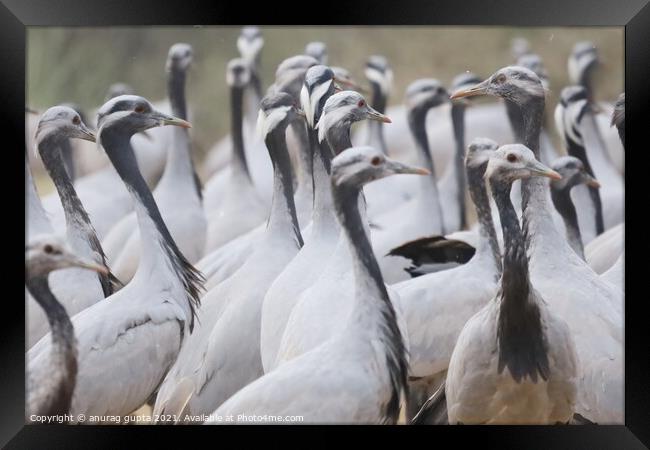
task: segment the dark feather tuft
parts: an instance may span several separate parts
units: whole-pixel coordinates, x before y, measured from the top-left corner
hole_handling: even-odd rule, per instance
[[[474,256],[476,249],[472,246],[463,241],[451,239],[447,239],[443,236],[430,236],[413,240],[391,250],[386,256],[401,256],[411,260],[414,268],[420,267],[425,264],[446,263],[452,263],[465,264]]]

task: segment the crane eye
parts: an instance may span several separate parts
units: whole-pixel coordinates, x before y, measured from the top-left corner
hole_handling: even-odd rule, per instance
[[[498,84],[502,84],[506,81],[506,77],[505,74],[499,74],[501,75],[497,76],[496,81]]]
[[[145,109],[144,105],[137,105],[134,109],[135,112],[138,113],[143,113]]]
[[[50,244],[46,244],[43,249],[46,254],[52,254],[54,249],[53,248]]]
[[[507,160],[512,163],[517,162],[518,159],[516,155],[512,154],[508,154],[507,156]]]
[[[372,158],[371,163],[374,166],[378,166],[381,164],[382,160],[382,158],[378,156],[376,156]]]
[[[81,121],[79,116],[75,116],[72,120],[72,123],[75,125],[79,125]]]
[[[358,103],[358,107],[363,107],[365,106],[365,102],[364,100],[360,100]]]

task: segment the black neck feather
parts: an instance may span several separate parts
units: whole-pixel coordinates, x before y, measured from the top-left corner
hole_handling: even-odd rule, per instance
[[[504,101],[507,114],[515,140],[515,142],[522,143],[524,142],[524,131],[523,118],[520,107],[512,101],[506,99]]]
[[[566,185],[563,189],[555,188],[553,184],[551,186],[551,199],[556,209],[560,214],[564,222],[567,234],[567,239],[572,248],[584,259],[584,251],[577,215],[576,209],[570,196],[570,191],[573,185]]]
[[[435,173],[433,160],[430,151],[428,139],[426,131],[426,117],[429,110],[422,110],[418,109],[409,111],[408,116],[408,122],[410,130],[414,137],[418,150],[419,150],[422,162],[425,166],[425,168],[431,172],[431,177],[435,178]]]
[[[455,141],[454,172],[457,185],[457,200],[459,207],[460,230],[467,229],[466,207],[465,200],[465,189],[466,183],[464,167],[465,145],[465,125],[464,121],[465,111],[465,106],[461,104],[453,103],[451,109],[452,124],[454,133]]]
[[[537,382],[538,373],[544,381],[548,379],[549,365],[546,340],[540,315],[537,294],[530,284],[525,242],[516,212],[510,200],[511,183],[491,180],[491,189],[500,214],[504,243],[503,271],[498,293],[500,304],[497,333],[499,349],[499,358],[498,369],[500,374],[506,366],[515,381],[520,382],[528,376],[533,382]]]
[[[604,232],[604,220],[602,206],[602,202],[599,188],[592,187],[588,187],[591,200],[594,208],[596,233],[598,236]],[[574,141],[569,135],[565,135],[567,144],[567,153],[581,160],[586,171],[593,177],[595,177],[594,173],[589,161],[585,147],[581,144]],[[580,136],[579,130],[573,130]]]
[[[37,414],[54,415],[63,415],[69,412],[77,375],[77,357],[76,340],[73,326],[65,309],[57,300],[51,292],[46,276],[27,278],[26,283],[28,291],[43,309],[46,315],[51,329],[52,347],[51,361],[53,365],[47,375],[58,382],[47,398],[47,404],[41,405],[42,409]]]
[[[294,199],[293,178],[290,159],[286,143],[286,126],[279,125],[267,134],[265,141],[273,166],[274,174],[274,188],[271,213],[270,222],[277,218],[281,222],[283,222],[287,213],[289,214],[291,226],[293,231],[293,236],[299,247],[302,247],[303,242],[297,217]]]
[[[326,132],[326,140],[334,155],[337,155],[348,148],[352,147],[352,144],[350,136],[351,124],[349,120],[344,119],[332,125]]]
[[[158,232],[164,253],[185,289],[190,310],[190,330],[192,332],[197,309],[200,305],[200,293],[203,288],[204,279],[202,274],[187,260],[178,248],[167,227],[163,220],[152,194],[139,170],[130,140],[133,134],[112,127],[102,131],[100,138],[108,156],[119,175],[134,196],[135,201],[140,202],[155,225]],[[142,240],[147,237],[141,236]]]
[[[515,119],[512,125],[517,127],[515,134],[518,142],[528,147],[534,154],[536,159],[540,160],[539,141],[542,125],[543,114],[545,103],[543,97],[531,97],[521,105],[507,100],[506,104],[510,106],[513,117],[518,117],[521,119]],[[536,184],[541,180],[535,179],[525,179],[521,181],[522,204],[522,210],[525,210],[531,196],[531,184]],[[526,214],[523,216],[524,230],[528,229]]]
[[[305,182],[309,182],[312,178],[313,153],[308,134],[306,122],[302,120],[295,120],[289,125],[293,131],[299,144],[299,150],[298,155],[299,163],[294,172],[296,176],[295,181],[299,183]]]
[[[73,150],[72,145],[70,139],[65,139],[60,143],[60,148],[66,170],[71,180],[74,181],[76,177],[76,171],[75,167]]]
[[[186,80],[186,71],[177,68],[173,68],[169,73],[167,80],[167,92],[170,102],[171,109],[173,117],[174,116],[187,121],[187,114],[185,90]]]
[[[493,221],[488,194],[484,178],[485,171],[487,166],[487,161],[477,167],[467,166],[467,173],[469,192],[475,207],[480,227],[480,232],[487,237],[491,250],[497,272],[500,276],[502,270],[501,255],[498,241]]]
[[[106,258],[95,230],[86,211],[77,194],[71,179],[65,167],[60,147],[69,140],[52,136],[39,141],[38,150],[44,165],[57,190],[64,212],[68,226],[77,228],[83,234],[89,245],[100,257],[102,264],[106,265]],[[109,275],[97,274],[105,297],[112,295],[113,291],[113,285]],[[82,226],[75,225],[82,224]]]
[[[408,394],[407,380],[408,376],[408,365],[406,359],[406,351],[397,322],[395,311],[389,297],[377,262],[367,235],[365,231],[359,209],[359,197],[361,193],[359,188],[355,186],[337,186],[333,184],[332,191],[337,214],[348,239],[351,250],[351,257],[357,261],[355,265],[355,277],[372,280],[372,288],[377,294],[375,303],[379,313],[380,321],[378,325],[386,353],[386,360],[390,378],[391,388],[391,395],[389,400],[384,406],[383,412],[386,422],[397,423],[400,407],[400,393]]]
[[[185,88],[186,84],[186,71],[178,68],[173,68],[170,72],[167,81],[167,91],[173,116],[186,120],[188,119]],[[194,166],[194,163],[191,156],[191,147],[189,137],[188,139],[187,157],[189,161],[193,178],[195,183],[196,190],[199,200],[202,200],[202,185]],[[189,134],[186,129],[177,129],[173,132]],[[180,151],[176,149],[171,149],[168,151]]]
[[[231,128],[232,150],[231,165],[233,165],[235,170],[239,171],[250,180],[250,176],[247,165],[244,148],[243,129],[243,89],[239,87],[231,87],[230,92],[231,100],[230,104],[231,108]]]
[[[385,155],[387,152],[383,130],[383,123],[378,121],[369,121],[368,126],[368,134],[373,136],[371,142],[375,142],[379,143],[380,149]],[[387,103],[387,99],[378,83],[374,82],[371,82],[372,92],[372,107],[381,114],[385,114]]]

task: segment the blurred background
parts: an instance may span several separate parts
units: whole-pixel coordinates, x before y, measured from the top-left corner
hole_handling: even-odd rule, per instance
[[[198,165],[212,144],[229,131],[228,100],[225,72],[228,59],[239,56],[235,43],[241,26],[197,26],[193,27],[28,28],[27,105],[40,111],[59,103],[74,102],[91,112],[101,105],[109,86],[116,82],[127,82],[141,95],[152,101],[163,100],[166,94],[164,66],[169,47],[176,42],[186,42],[194,47],[194,62],[188,77],[187,96],[192,116],[195,158]],[[309,27],[261,27],[265,43],[261,55],[263,89],[272,84],[277,65],[285,58],[302,53],[308,41],[323,41],[328,47],[328,64],[347,68],[356,80],[368,85],[363,76],[363,68],[368,55],[381,54],[387,58],[394,71],[394,86],[389,105],[402,103],[406,86],[416,78],[433,77],[448,86],[454,76],[468,69],[485,78],[502,66],[512,64],[511,45],[512,38],[523,37],[530,42],[532,51],[541,56],[550,77],[550,91],[547,97],[547,115],[551,115],[561,89],[568,84],[567,59],[575,43],[584,40],[592,41],[598,49],[602,64],[595,84],[596,100],[613,102],[624,87],[624,29],[607,27],[535,28],[487,27],[378,27],[374,26],[348,27],[313,26]],[[41,196],[51,189],[48,178],[37,172],[35,177]],[[87,119],[94,124],[94,116]]]

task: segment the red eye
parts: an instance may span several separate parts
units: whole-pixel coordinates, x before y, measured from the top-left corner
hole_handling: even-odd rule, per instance
[[[142,105],[137,105],[134,109],[135,112],[138,113],[143,113],[145,109],[146,108]]]
[[[517,162],[518,159],[516,155],[512,154],[508,154],[510,155],[507,155],[507,160],[512,163]]]
[[[358,107],[363,107],[365,106],[365,102],[364,100],[360,100],[358,103]]]
[[[382,161],[381,157],[377,156],[373,158],[372,157],[371,164],[374,166],[376,166],[380,165]]]
[[[73,124],[78,125],[80,124],[80,118],[79,116],[75,116],[72,120]]]
[[[501,74],[496,78],[496,82],[500,84],[502,84],[506,81],[506,77],[505,74]]]

